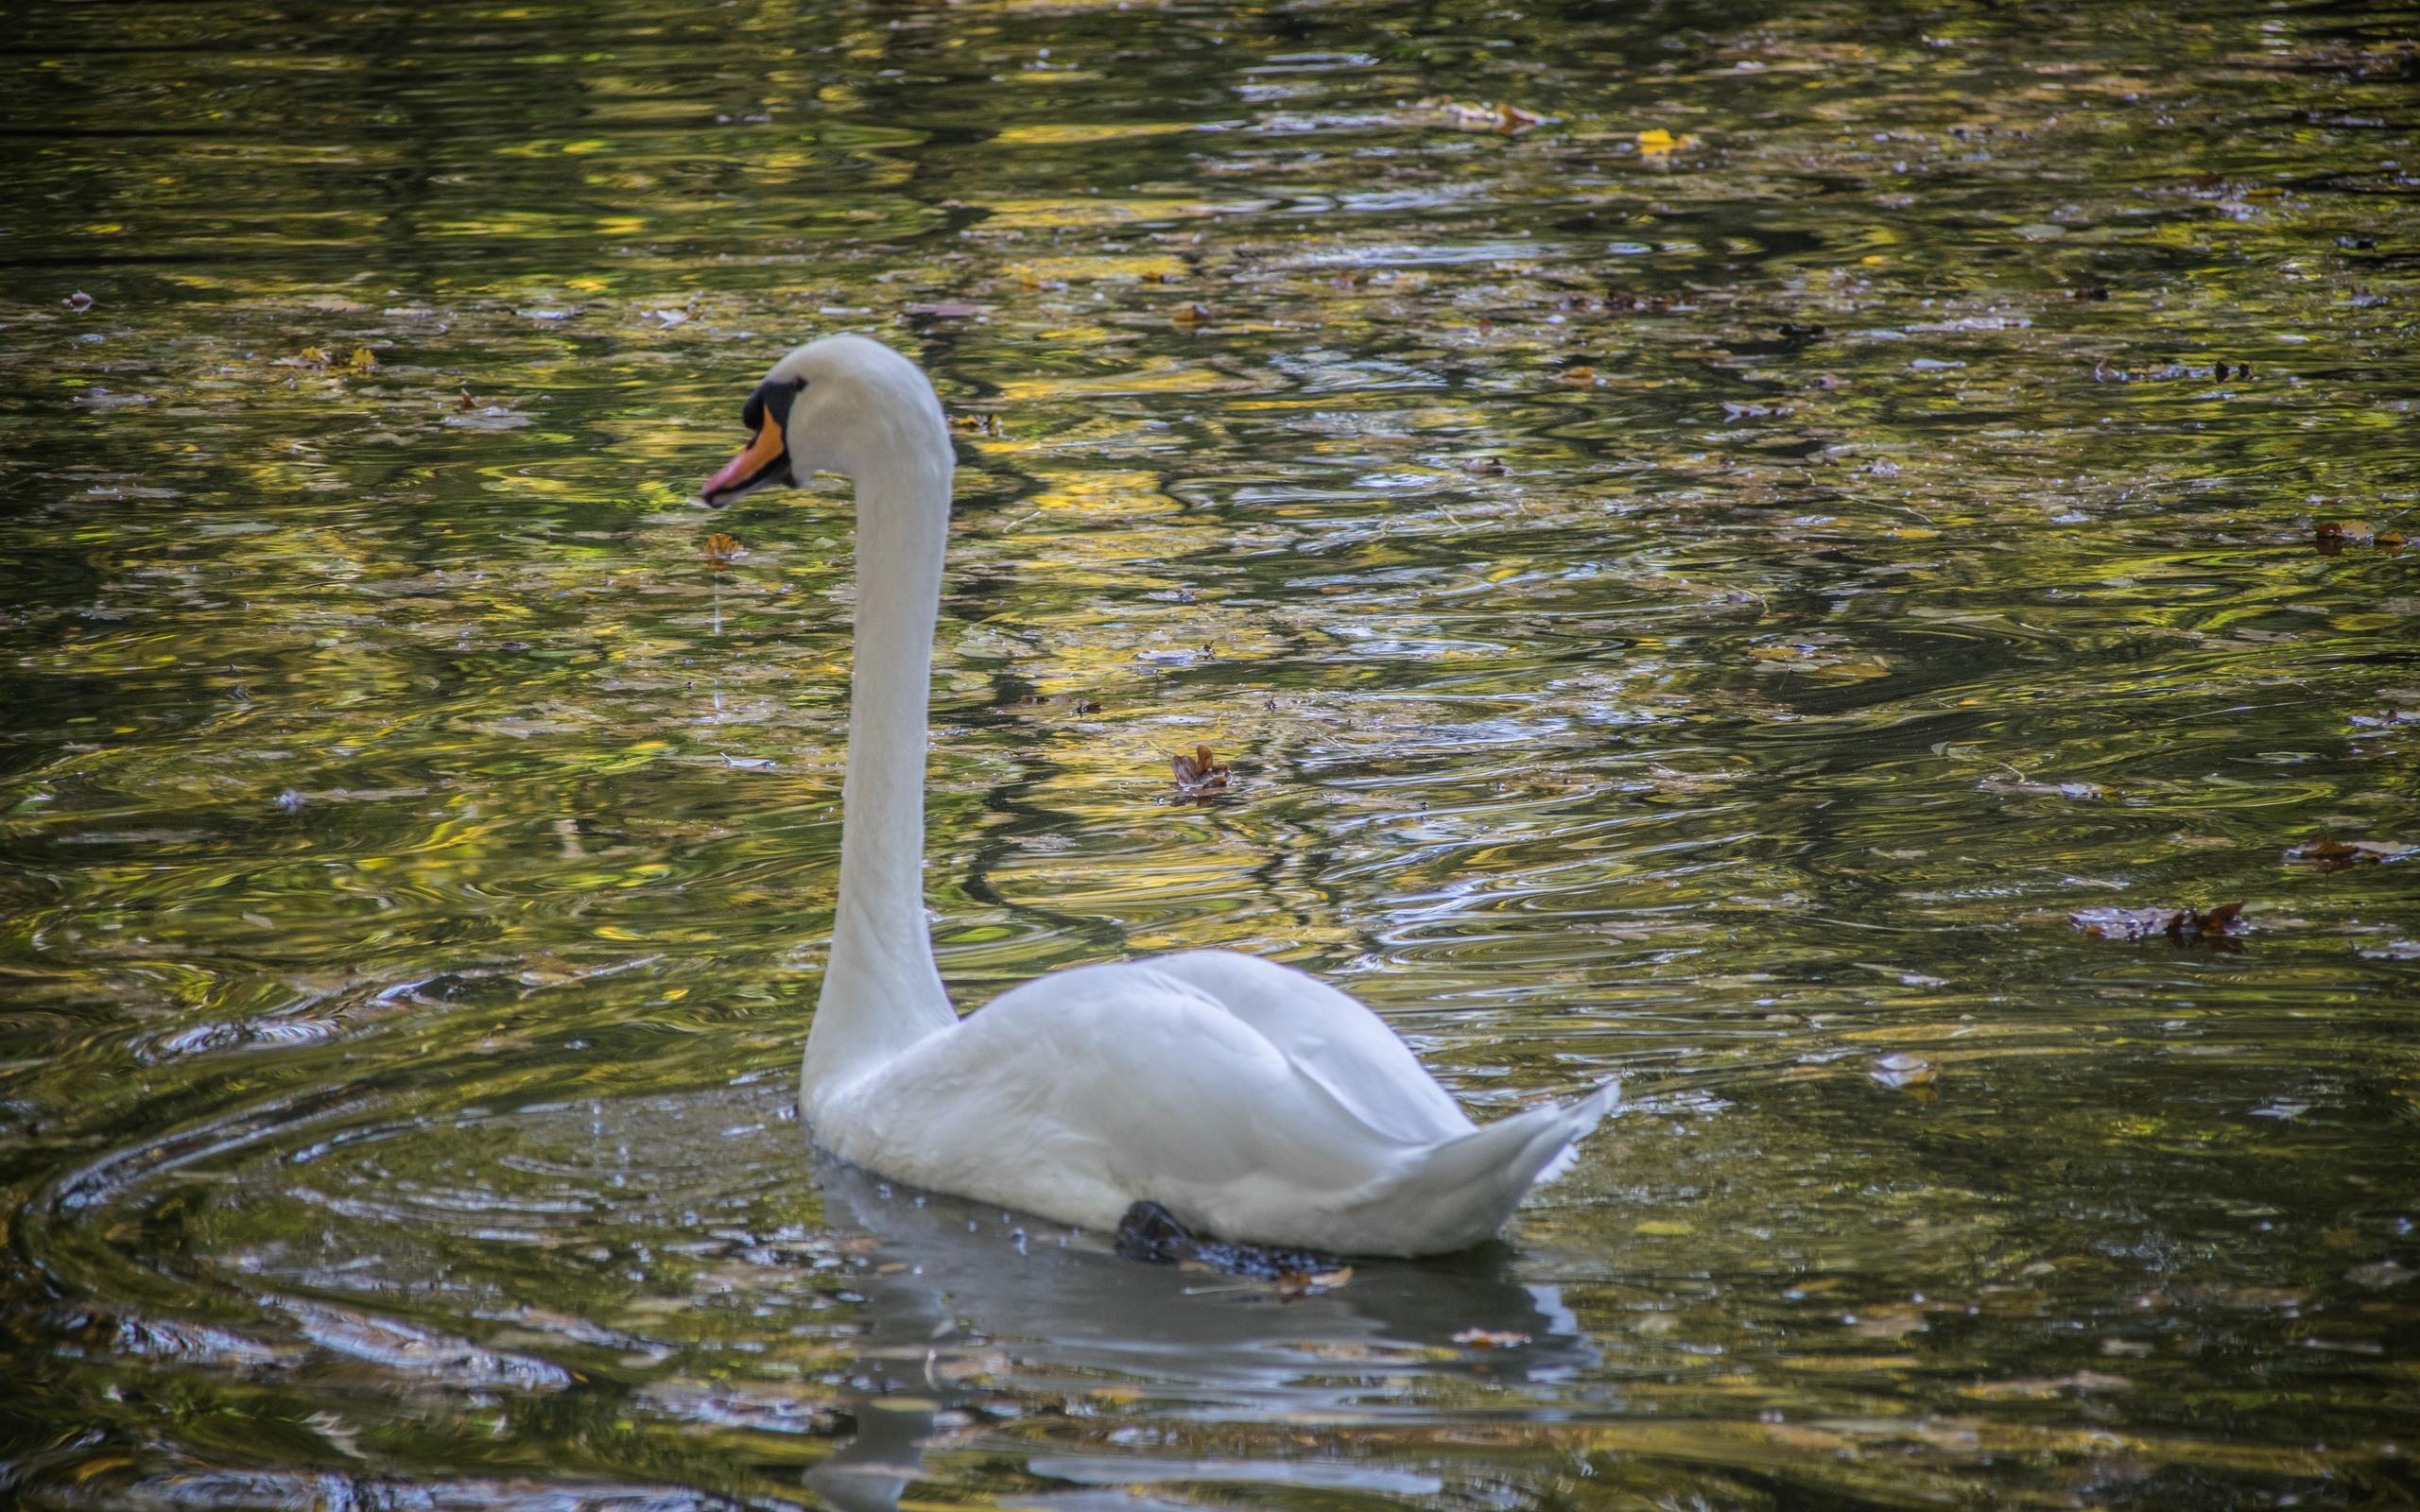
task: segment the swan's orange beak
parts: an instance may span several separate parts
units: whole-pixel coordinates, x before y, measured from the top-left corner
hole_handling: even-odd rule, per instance
[[[786,475],[788,462],[784,422],[768,409],[753,440],[703,486],[700,496],[708,507],[719,508],[763,483]]]

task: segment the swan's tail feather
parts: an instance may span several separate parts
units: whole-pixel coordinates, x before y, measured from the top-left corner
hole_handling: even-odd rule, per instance
[[[1619,1101],[1619,1083],[1611,1081],[1575,1103],[1536,1108],[1433,1147],[1418,1163],[1390,1181],[1384,1190],[1359,1205],[1355,1216],[1369,1227],[1373,1252],[1440,1253],[1469,1246],[1493,1236],[1533,1185],[1561,1174],[1576,1158],[1575,1147]]]

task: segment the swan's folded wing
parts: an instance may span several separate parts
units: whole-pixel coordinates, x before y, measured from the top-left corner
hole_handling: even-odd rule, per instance
[[[1111,1226],[1132,1200],[1155,1200],[1216,1232],[1226,1214],[1281,1200],[1312,1205],[1393,1174],[1429,1142],[1397,1140],[1367,1123],[1257,1030],[1206,992],[1149,964],[1091,967],[1054,974],[1021,987],[846,1088],[815,1114],[819,1139],[846,1159],[901,1178],[1089,1226]]]
[[[1301,971],[1236,952],[1204,950],[1154,958],[1143,966],[1202,989],[1263,1037],[1364,1123],[1390,1139],[1426,1144],[1468,1134],[1476,1126],[1384,1020],[1351,996]]]

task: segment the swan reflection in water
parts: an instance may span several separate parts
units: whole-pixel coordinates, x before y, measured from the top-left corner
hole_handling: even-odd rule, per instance
[[[1306,1450],[1299,1458],[1181,1458],[1154,1425],[1396,1423],[1466,1417],[1471,1385],[1499,1388],[1510,1405],[1599,1362],[1552,1288],[1515,1285],[1504,1245],[1426,1262],[1358,1262],[1344,1285],[1286,1301],[1264,1280],[1119,1259],[1113,1238],[899,1185],[823,1157],[808,1162],[776,1082],[692,1095],[561,1103],[455,1117],[347,1102],[291,1118],[280,1107],[215,1121],[94,1159],[24,1211],[24,1243],[53,1274],[87,1280],[91,1307],[73,1349],[151,1395],[156,1372],[244,1378],[285,1399],[334,1445],[325,1466],[216,1467],[170,1443],[108,1483],[117,1502],[171,1508],[340,1503],[410,1483],[456,1504],[558,1507],[544,1482],[479,1477],[389,1458],[372,1473],[349,1464],[354,1434],[475,1411],[543,1422],[512,1403],[600,1390],[632,1419],[710,1436],[729,1427],[795,1434],[838,1408],[855,1432],[809,1473],[809,1487],[845,1512],[892,1508],[936,1446],[974,1443],[1023,1463],[1017,1492],[1055,1512],[1145,1509],[1127,1486],[1226,1481],[1418,1496],[1440,1488],[1423,1469]],[[1116,1387],[1120,1423],[1087,1418],[1080,1453],[1035,1416]],[[124,1257],[117,1237],[134,1229],[177,1236],[178,1280]],[[583,1497],[688,1506],[669,1486],[583,1484]],[[823,1382],[802,1389],[791,1350],[818,1336]],[[98,1483],[78,1483],[41,1504],[91,1504]],[[934,1481],[988,1475],[936,1461]],[[1501,1348],[1457,1344],[1477,1329]],[[811,1179],[820,1211],[801,1211]]]
[[[1165,1410],[1228,1420],[1372,1416],[1370,1373],[1479,1376],[1495,1384],[1547,1384],[1597,1365],[1599,1356],[1553,1288],[1508,1280],[1512,1251],[1500,1243],[1445,1260],[1357,1262],[1344,1285],[1282,1299],[1276,1286],[1232,1274],[1129,1261],[1115,1254],[1114,1236],[1077,1230],[950,1196],[902,1187],[826,1157],[814,1166],[829,1228],[869,1249],[851,1284],[865,1297],[850,1393],[856,1437],[807,1475],[811,1487],[846,1512],[889,1512],[924,1469],[925,1450],[1007,1389],[1045,1392],[1107,1381],[1138,1389]],[[1026,1463],[1031,1475],[1082,1486],[1131,1486],[1157,1482],[1251,1481],[1416,1495],[1439,1491],[1436,1476],[1350,1460],[1205,1460],[1093,1453],[1034,1456]],[[1102,1493],[1071,1491],[1002,1503],[1076,1512]],[[1115,1505],[1134,1512],[1139,1500],[1119,1492]],[[1467,1348],[1477,1330],[1497,1347]]]

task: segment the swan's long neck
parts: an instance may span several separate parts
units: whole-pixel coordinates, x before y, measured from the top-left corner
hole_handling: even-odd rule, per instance
[[[846,1079],[957,1021],[934,964],[923,896],[924,811],[931,652],[947,538],[953,458],[945,433],[927,438],[909,426],[878,465],[856,470],[856,595],[839,896],[828,968],[804,1057],[803,1096],[809,1112],[820,1087]]]

